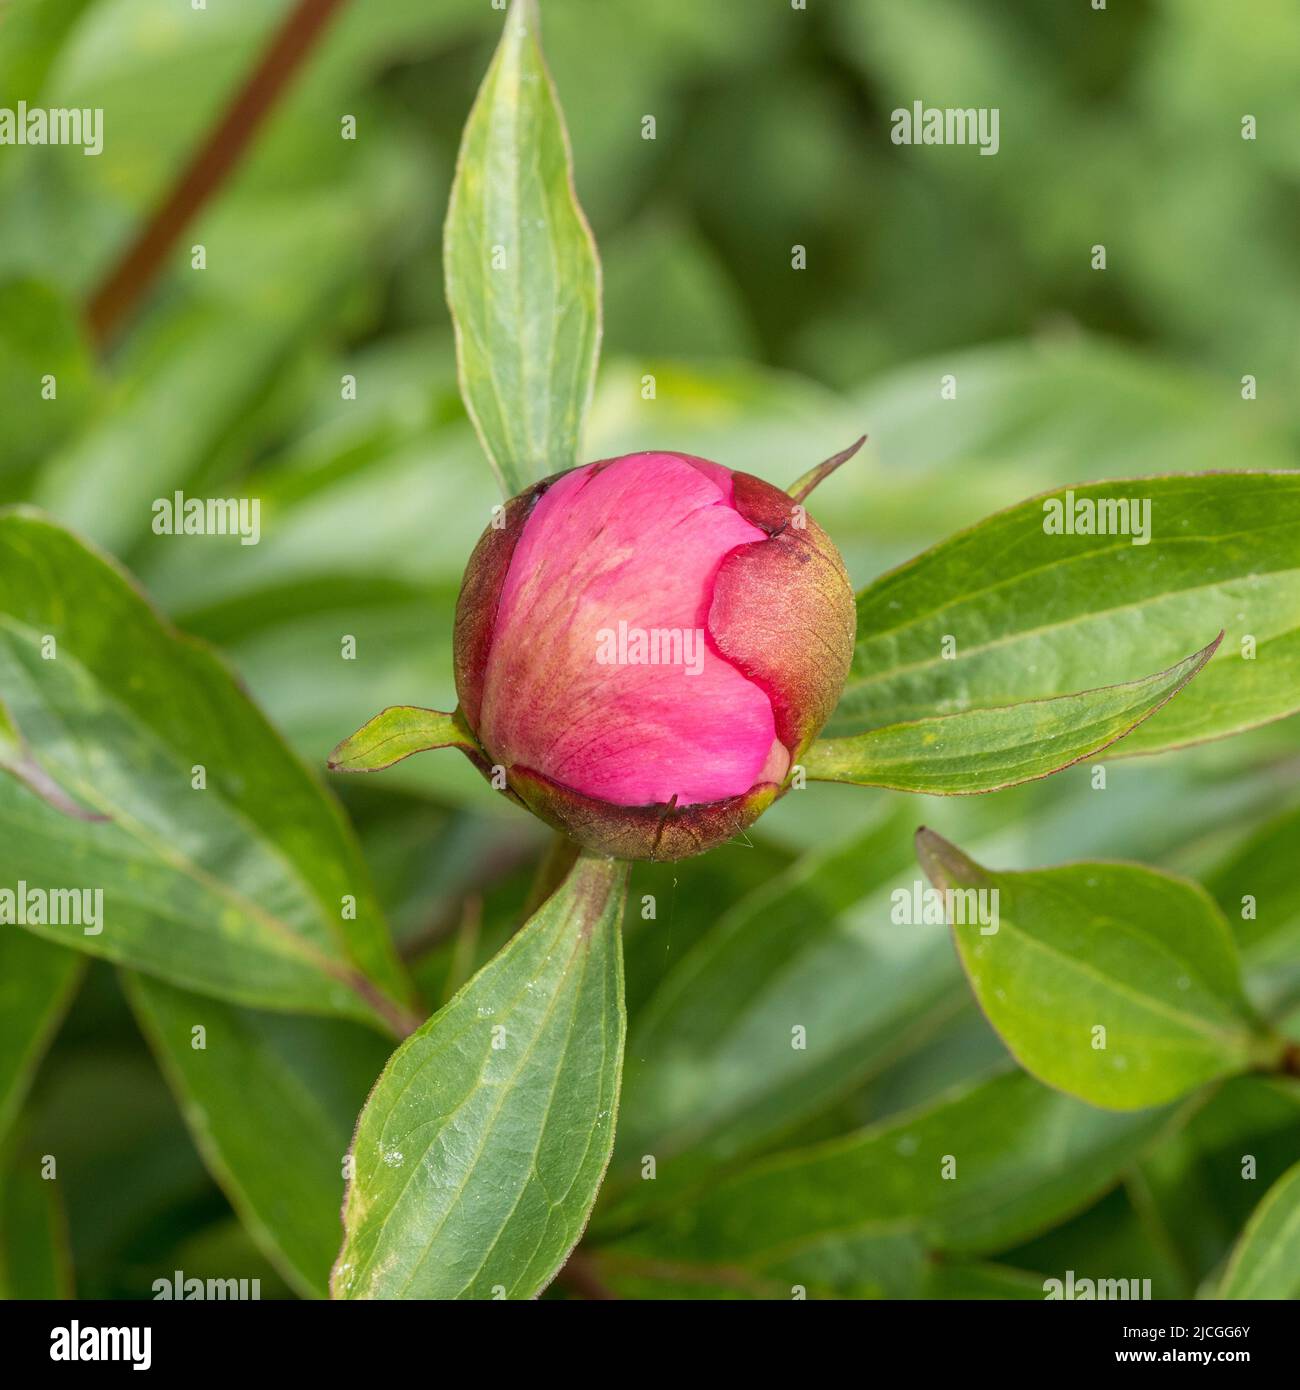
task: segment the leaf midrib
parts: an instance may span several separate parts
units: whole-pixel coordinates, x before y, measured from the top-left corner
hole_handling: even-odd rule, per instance
[[[244,896],[181,853],[171,851],[166,841],[157,841],[135,817],[103,795],[80,774],[60,763],[60,770],[86,803],[105,813],[164,865],[204,887],[290,944],[300,956],[350,988],[352,973],[360,968],[352,964],[343,935],[329,917],[311,887],[279,842],[264,834],[238,805],[218,796],[219,803],[245,831],[249,838],[276,862],[307,903],[317,905],[320,922],[343,951],[343,962],[325,955],[318,945],[296,932],[292,925]],[[174,750],[154,732],[74,655],[61,658],[77,670],[127,725],[144,731],[149,742],[165,753],[166,761],[176,767]],[[82,741],[69,726],[60,708],[46,697],[39,684],[29,675],[30,686],[47,715],[58,722],[68,743],[79,746]],[[30,643],[30,630],[8,613],[0,613],[0,628],[7,628],[20,640]]]
[[[1185,1013],[1157,997],[1139,993],[1114,976],[1105,974],[1080,958],[1070,955],[1018,926],[1013,917],[1002,921],[1001,930],[1009,927],[1013,937],[1063,964],[1067,972],[1074,972],[1106,987],[1112,992],[1124,996],[1148,1012],[1183,1026],[1185,1031],[1198,1034],[1225,1047],[1238,1048],[1252,1036],[1245,1019],[1238,1033],[1223,1031],[1196,1015]],[[1171,954],[1168,947],[1119,919],[1104,914],[1090,916],[1093,924],[1113,927],[1123,934],[1136,939],[1165,956],[1183,971],[1197,976],[1212,996],[1217,996],[1219,991],[1186,962]]]
[[[424,1263],[434,1243],[453,1213],[459,1206],[502,1110],[511,1096],[514,1083],[540,1043],[561,1000],[568,992],[563,988],[575,958],[583,943],[582,934],[575,932],[572,950],[557,978],[553,994],[518,1062],[509,1075],[508,1082],[499,1086],[497,1099],[482,1128],[480,1141],[471,1160],[420,1254],[411,1264],[411,1271],[397,1296],[404,1294]],[[439,1123],[438,1135],[445,1130],[482,1082],[482,1066],[478,1078],[462,1103]],[[380,1232],[380,1236],[414,1176],[414,1166],[391,1205]],[[555,935],[561,935],[570,922],[566,915],[557,925]],[[526,985],[511,997],[511,1009],[526,990]],[[421,1162],[426,1158],[433,1142],[432,1138],[422,1149]],[[539,1127],[539,1137],[545,1126],[544,1118]]]
[[[1129,603],[1093,609],[1034,627],[1021,628],[964,650],[962,660],[1051,632],[1154,606],[1164,600],[1213,590],[1251,577],[1243,574],[1198,585],[1189,585],[1146,595]],[[957,603],[984,596],[998,589],[1059,566],[1097,557],[1111,552],[1099,550],[1088,553],[1087,557],[1064,557],[1038,570],[1021,573],[979,590],[962,593],[953,602],[922,614],[915,614],[893,629],[877,629],[859,643],[859,652],[876,639],[901,632],[947,613]],[[870,686],[893,680],[900,676],[943,665],[944,659],[941,655],[903,664],[896,664],[846,682],[841,702]],[[1264,572],[1271,577],[1300,573],[1300,566],[1293,565]],[[1265,528],[1255,528],[1235,535],[1252,537]],[[1294,529],[1294,522],[1277,523],[1278,528]]]
[[[433,1056],[420,1062],[400,1088],[387,1103],[387,1114],[378,1126],[381,1146],[388,1118],[396,1109],[407,1092],[418,1083],[424,1070],[467,1032],[475,1020],[467,1011],[464,1023],[441,1044]],[[388,1208],[373,1236],[369,1239],[363,1265],[356,1272],[357,1278],[374,1263],[376,1252],[380,1249],[388,1224],[410,1185],[420,1165],[414,1162],[403,1178],[402,1185],[388,1203]],[[433,1118],[428,1123],[436,1126],[435,1132],[421,1150],[421,1162],[426,1158],[432,1145],[470,1101],[474,1093],[482,1083],[483,1060],[474,1083],[468,1087],[462,1099],[451,1111]],[[557,974],[557,986],[533,1040],[520,1062],[522,1066],[542,1032],[562,993],[561,986],[572,964],[572,954]],[[433,1240],[450,1217],[473,1174],[473,1162],[444,1210],[443,1217],[416,1265],[423,1261]],[[545,937],[538,936],[537,949],[562,936],[570,919],[570,914],[562,914]],[[527,991],[529,980],[525,979],[520,988],[514,991],[503,1006],[507,1016]],[[345,1249],[355,1241],[358,1231],[352,1230],[345,1242]],[[583,939],[581,933],[575,933],[574,951],[580,948]],[[406,1131],[404,1143],[423,1126]],[[472,986],[467,987],[457,998],[463,1002]],[[502,1087],[502,1098],[508,1094],[508,1087]],[[517,945],[520,938],[516,937],[511,946]],[[450,1008],[454,1000],[444,1007]]]
[[[1175,693],[1187,683],[1181,671],[1176,679],[1159,684],[1144,684],[1143,691],[1152,698],[1136,698],[1106,713],[1098,713],[1087,723],[1062,724],[1057,733],[1034,732],[1031,739],[979,747],[970,751],[937,757],[933,748],[919,745],[910,752],[878,757],[872,747],[901,730],[922,730],[965,715],[1016,711],[1020,706],[992,706],[896,723],[823,740],[822,761],[830,751],[836,756],[835,770],[865,777],[909,767],[923,761],[942,771],[943,778],[957,777],[991,759],[1009,775],[1036,764],[1055,742],[1078,735],[1078,746],[1084,749],[1075,759],[1100,751],[1119,740],[1113,736],[1099,746],[1094,740],[1110,735],[1118,725],[1124,737],[1168,701],[1153,705],[1153,694],[1166,694],[1172,687]],[[1047,704],[1052,700],[1081,699],[1094,692],[1078,692],[1025,703]],[[828,780],[825,772],[809,771],[813,780]],[[869,757],[867,765],[849,759]],[[1023,754],[1013,762],[1008,760],[1012,754]]]

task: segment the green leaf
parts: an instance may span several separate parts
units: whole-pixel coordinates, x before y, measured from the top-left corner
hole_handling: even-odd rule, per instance
[[[298,1018],[246,1010],[133,974],[122,975],[134,1011],[176,1096],[200,1154],[259,1246],[301,1295],[325,1298],[330,1268],[338,1247],[339,1211],[344,1189],[343,1165],[357,1114],[389,1048],[374,1034],[344,1020]]]
[[[70,798],[34,757],[4,704],[0,701],[0,770],[8,773],[16,778],[55,809],[66,815],[88,820],[101,820],[105,818],[89,811]]]
[[[1300,550],[1293,541],[1300,524],[1300,472],[1179,476],[1087,484],[1028,500],[952,537],[872,584],[858,598],[858,644],[848,682],[826,734],[841,737],[927,717],[1044,699],[1093,686],[1099,677],[1119,682],[1176,662],[1218,628],[1227,634],[1215,657],[1190,688],[1126,739],[1121,754],[1147,753],[1238,732],[1300,709]],[[1132,545],[1135,535],[1047,534],[1045,504],[1064,506],[1072,498],[1075,511],[1108,504],[1150,505],[1149,544]],[[945,637],[956,640],[956,658],[944,659]]]
[[[917,832],[917,856],[936,889],[945,894],[944,913],[978,1002],[1017,1060],[1038,1079],[1096,1105],[1128,1110],[1168,1102],[1204,1084],[1262,1063],[1278,1047],[1263,1035],[1242,993],[1237,953],[1229,930],[1213,901],[1196,883],[1123,862],[1082,864],[1025,872],[990,872],[932,831]]]
[[[472,753],[479,753],[478,743],[458,712],[450,714],[411,706],[393,706],[375,716],[355,733],[342,741],[331,754],[328,763],[330,770],[337,772],[369,772],[385,769],[416,753],[448,747],[457,747]]]
[[[1300,1162],[1287,1171],[1267,1193],[1251,1217],[1232,1254],[1216,1295],[1220,1299],[1249,1299],[1294,1300],[1300,1297],[1300,1166]]]
[[[593,238],[575,196],[566,131],[556,95],[542,56],[536,0],[513,0],[497,49],[465,127],[445,226],[444,255],[447,296],[455,325],[460,383],[465,405],[505,493],[513,496],[538,478],[573,466],[592,393],[600,339],[600,270]]]
[[[355,1172],[344,1207],[345,1238],[331,1284],[336,1297],[492,1298],[496,1288],[513,1298],[535,1297],[553,1278],[582,1234],[612,1149],[625,1030],[620,925],[627,865],[583,855],[565,882],[500,953],[392,1056],[361,1115],[353,1146]]]
[[[801,503],[828,478],[847,462],[855,456],[866,442],[866,435],[860,435],[852,444],[841,449],[807,471],[784,490],[795,502]]]
[[[81,976],[83,961],[76,953],[48,944],[6,926],[0,928],[0,1141],[7,1134],[23,1102],[40,1059],[56,1031]]]
[[[1013,1071],[965,1084],[925,1106],[840,1138],[766,1158],[609,1248],[611,1253],[660,1254],[689,1266],[738,1266],[754,1274],[851,1286],[878,1280],[877,1261],[884,1257],[906,1257],[907,1246],[965,1254],[991,1253],[1050,1225],[1093,1200],[1115,1182],[1122,1169],[1171,1122],[1168,1110],[1135,1116],[1098,1111],[1044,1087],[1022,1073]]]
[[[0,692],[40,763],[59,786],[108,822],[82,822],[57,813],[11,777],[0,777],[0,863],[6,883],[103,891],[98,923],[26,923],[37,934],[219,997],[257,1007],[346,1015],[402,1029],[406,986],[357,847],[337,807],[284,745],[212,651],[175,633],[112,563],[48,520],[25,510],[0,514]]]
[[[1167,670],[1133,682],[997,708],[972,710],[897,724],[850,736],[815,741],[803,760],[808,778],[939,794],[988,792],[1046,776],[1104,749],[1123,738],[1175,696],[1210,660],[1221,641],[1222,633],[1211,644]]]

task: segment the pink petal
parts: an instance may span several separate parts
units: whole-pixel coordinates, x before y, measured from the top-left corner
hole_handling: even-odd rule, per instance
[[[772,705],[766,693],[716,653],[705,633],[715,577],[724,558],[738,546],[765,539],[765,533],[741,517],[731,504],[730,474],[718,465],[652,452],[587,466],[562,476],[540,499],[517,544],[501,596],[485,677],[480,733],[492,756],[509,767],[519,763],[580,792],[620,805],[694,804],[741,795],[789,762],[776,740]],[[676,645],[664,643],[661,664],[603,664],[597,657],[618,647],[619,623],[626,624],[624,653],[635,649],[636,632],[677,631]]]

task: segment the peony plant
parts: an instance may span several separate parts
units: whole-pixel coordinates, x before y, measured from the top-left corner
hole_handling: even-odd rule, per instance
[[[349,821],[214,650],[177,632],[115,560],[33,507],[0,509],[0,975],[5,991],[0,1139],[90,955],[111,963],[207,1164],[253,1239],[300,1294],[341,1298],[535,1298],[555,1280],[582,1296],[1023,1296],[1024,1277],[999,1257],[1071,1218],[1132,1174],[1183,1183],[1183,1140],[1203,1108],[1217,1156],[1225,1090],[1251,1090],[1250,1178],[1270,1187],[1212,1287],[1222,1298],[1293,1294],[1300,1171],[1277,1160],[1300,1066],[1294,1005],[1294,813],[1248,838],[1207,883],[1110,860],[1004,871],[926,827],[907,796],[875,796],[876,817],[726,901],[688,952],[655,910],[659,884],[743,879],[726,853],[765,812],[795,822],[823,781],[945,797],[993,793],[1076,765],[1092,821],[1112,761],[1251,731],[1300,709],[1300,474],[1244,471],[1085,483],[1013,504],[853,591],[834,540],[841,520],[817,485],[852,458],[864,495],[876,485],[861,439],[784,487],[797,466],[760,445],[735,456],[659,426],[644,397],[633,452],[591,461],[587,423],[600,346],[600,262],[573,188],[567,137],[541,53],[535,0],[514,0],[461,143],[442,256],[462,398],[502,492],[465,567],[451,646],[457,708],[389,707],[333,750],[336,773],[374,773],[425,750],[459,748],[515,816],[551,827],[518,928],[493,952],[471,902],[436,980],[399,951]],[[16,1209],[45,1212],[56,1186],[18,1145],[20,1181],[0,1194],[0,1293],[43,1262],[9,1258]],[[110,410],[106,431],[55,460],[88,515],[104,490],[87,484],[124,425]],[[622,925],[631,882],[639,918],[636,1041],[628,1048]],[[887,1067],[896,1111],[854,1128],[863,1079]],[[958,1084],[909,1107],[918,1050],[933,1048],[934,1069]],[[135,254],[100,303],[111,322],[140,285]],[[1030,827],[1007,826],[1000,800],[988,817],[1031,859]],[[1215,825],[1222,783],[1193,793]],[[1151,1148],[1172,1138],[1171,1163],[1139,1168]],[[1267,795],[1282,759],[1259,759]]]
[[[862,439],[783,490],[729,459],[716,462],[662,446],[574,467],[599,349],[599,263],[573,188],[560,110],[542,61],[533,0],[516,0],[465,131],[445,234],[445,267],[465,405],[506,494],[469,559],[455,616],[456,711],[390,707],[340,744],[329,763],[336,772],[374,772],[424,750],[458,746],[501,794],[555,829],[557,849],[538,876],[543,904],[510,944],[395,1052],[360,1118],[333,1292],[341,1297],[535,1295],[567,1261],[588,1220],[612,1147],[624,1041],[620,924],[629,860],[679,860],[738,836],[778,799],[821,779],[940,794],[989,792],[1054,772],[1123,740],[1142,753],[1231,732],[1296,705],[1295,693],[1245,674],[1231,696],[1223,689],[1229,604],[1200,602],[1210,536],[1243,515],[1297,507],[1291,475],[1258,475],[1227,487],[1173,478],[1088,485],[1013,508],[884,577],[855,599],[831,534],[807,514],[808,493],[861,447]],[[1025,1071],[1083,1100],[1121,1110],[1156,1105],[1238,1071],[1296,1069],[1298,1052],[1247,1001],[1221,924],[1197,890],[1130,865],[997,875],[923,828],[916,849],[983,1008]],[[1073,929],[1071,916],[1118,915],[1134,933],[1160,923],[1154,956],[1122,962],[1104,947],[1082,1010],[1071,972],[1096,945]],[[1129,564],[1095,518],[1154,513],[1177,518],[1176,546]],[[1166,658],[1151,675],[1122,644],[1089,644],[1088,625],[1109,596],[1149,622],[1145,654]],[[1201,1009],[1219,1032],[1207,1047],[1204,1018],[1182,1022],[1182,986],[1159,961],[1189,951],[1213,956]],[[683,1248],[712,1221],[740,1221],[725,1193],[680,1226]],[[967,902],[1003,901],[1015,927],[993,948],[989,915],[953,916]],[[1086,1021],[1101,1010],[1125,1040],[1119,1053],[1088,1052]],[[1218,656],[1221,675],[1202,700],[1179,694]],[[1071,507],[1068,554],[1057,517]],[[492,254],[496,228],[519,231]],[[952,625],[973,636],[962,659]],[[1045,972],[1033,952],[1044,948],[1058,964]]]

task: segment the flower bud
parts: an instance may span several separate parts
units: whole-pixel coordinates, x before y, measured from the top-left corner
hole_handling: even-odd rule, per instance
[[[848,577],[834,544],[789,495],[755,477],[685,454],[653,452],[600,461],[553,476],[512,499],[478,543],[467,568],[455,619],[455,676],[461,711],[491,765],[503,768],[509,790],[536,814],[591,849],[622,858],[675,859],[703,851],[745,829],[788,785],[793,766],[834,709],[850,665],[855,633],[855,606]]]

